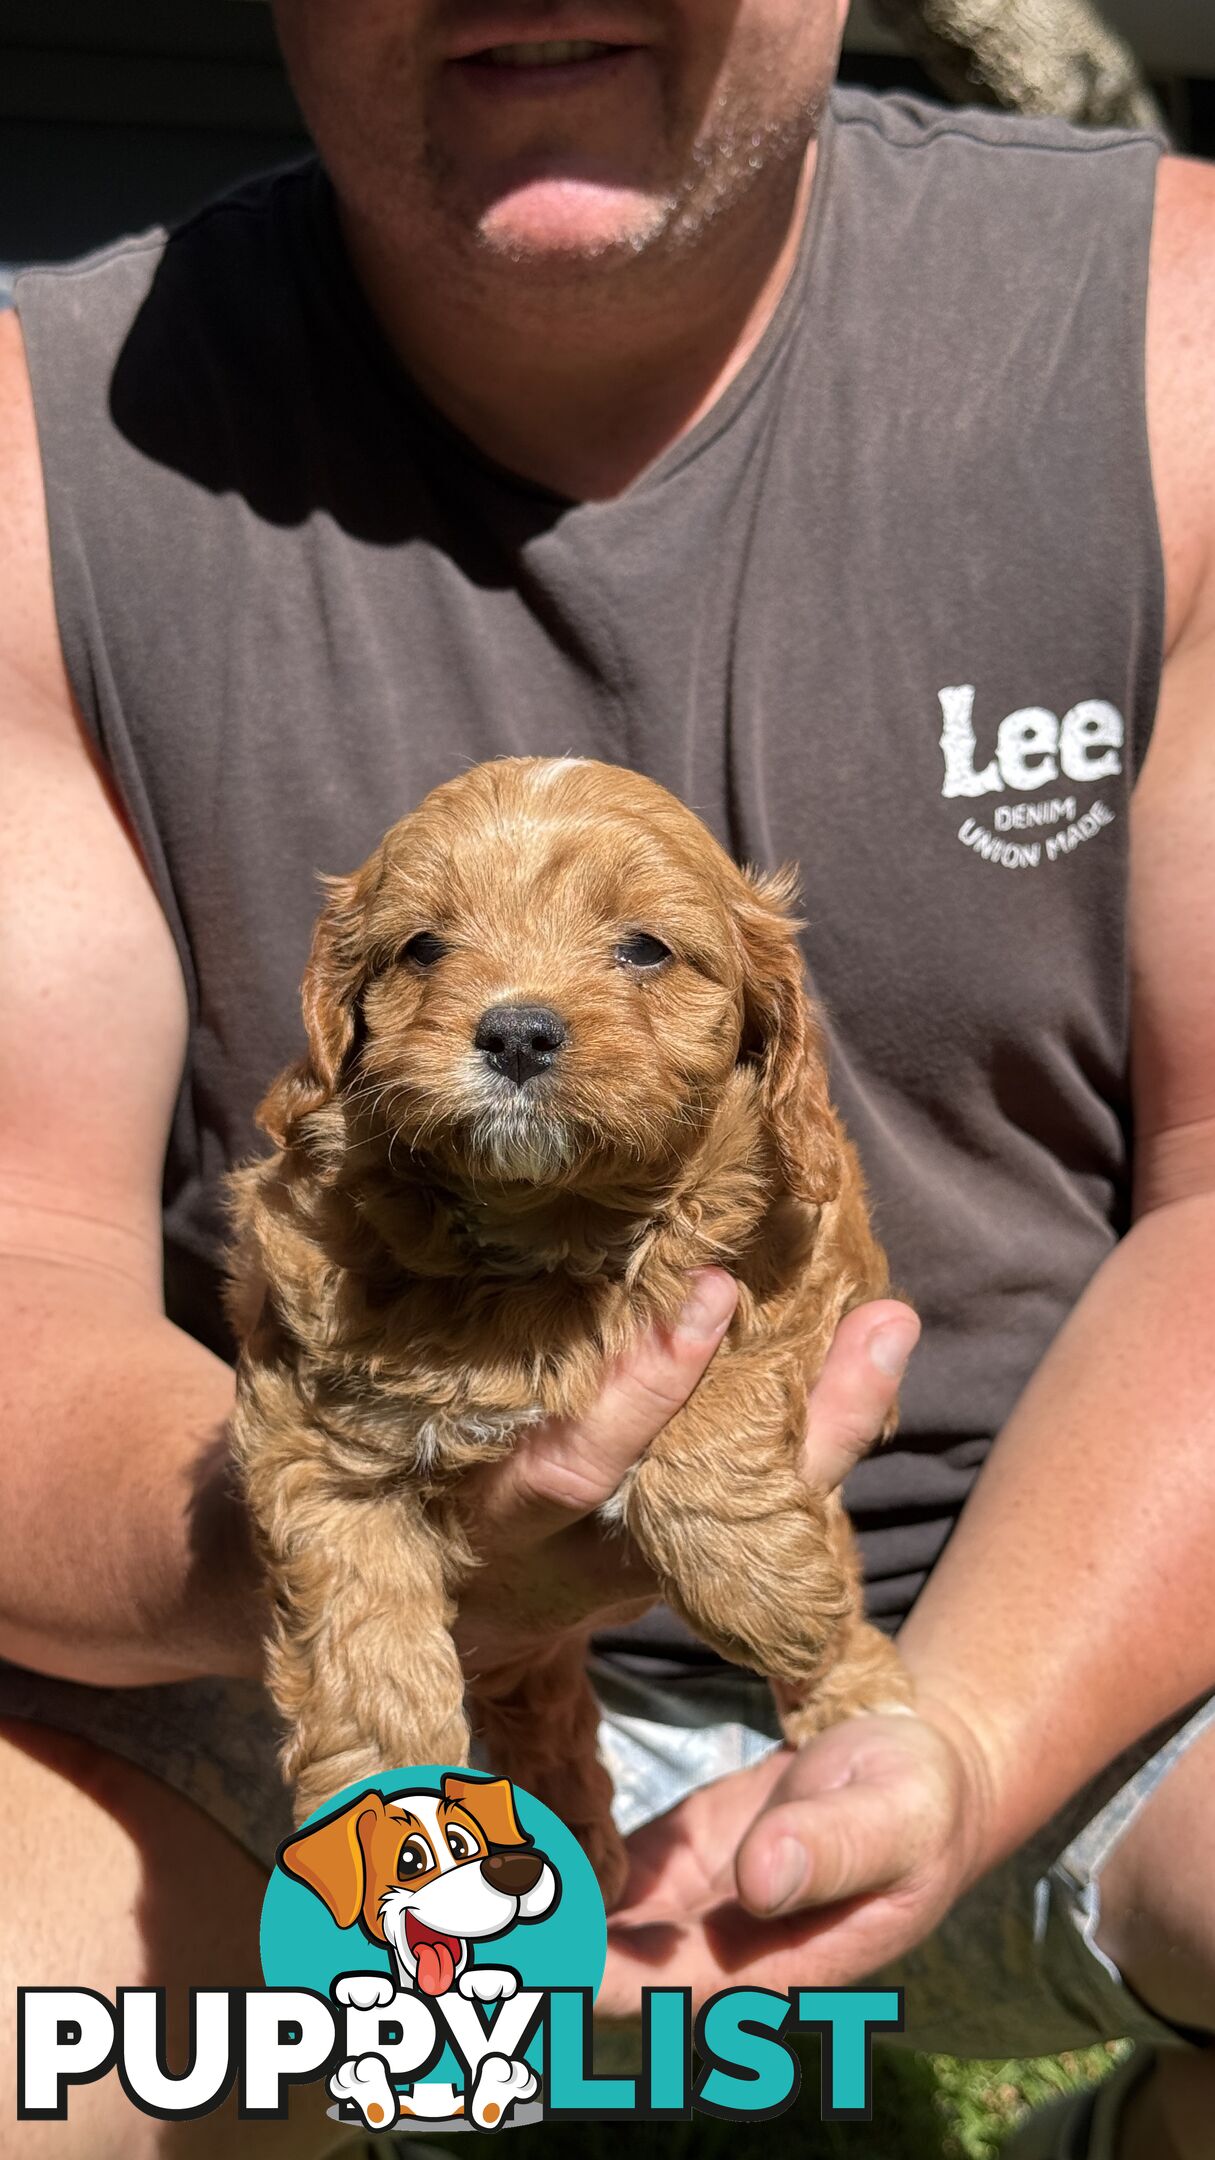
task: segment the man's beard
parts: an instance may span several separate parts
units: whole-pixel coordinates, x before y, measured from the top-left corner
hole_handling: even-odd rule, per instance
[[[743,209],[756,191],[783,175],[788,183],[781,200],[793,192],[808,146],[819,132],[829,88],[824,84],[775,117],[739,107],[725,91],[701,127],[681,170],[666,189],[621,185],[622,213],[619,228],[556,245],[544,238],[532,240],[494,219],[489,205],[460,203],[461,178],[456,163],[429,140],[424,155],[424,192],[430,215],[469,265],[488,270],[496,263],[530,271],[539,283],[603,276],[614,264],[623,271],[643,263],[665,264],[694,252],[711,226]]]

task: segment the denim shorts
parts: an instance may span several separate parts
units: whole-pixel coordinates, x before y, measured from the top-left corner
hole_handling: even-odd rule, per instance
[[[1024,1846],[965,1895],[928,1940],[873,1979],[904,1989],[903,2045],[958,2055],[1028,2057],[1120,2038],[1177,2046],[1193,2038],[1157,2018],[1135,1997],[1097,1943],[1102,1869],[1135,1816],[1186,1749],[1215,1723],[1214,1696],[1140,1740],[1079,1793]],[[276,1763],[276,1720],[268,1698],[257,1683],[212,1681],[110,1691],[52,1679],[0,1661],[0,1713],[71,1731],[148,1770],[195,1803],[268,1868],[292,1824]],[[768,1687],[749,1673],[720,1668],[669,1681],[593,1657],[590,1671],[601,1705],[600,1746],[615,1780],[617,1824],[627,1834],[705,1783],[758,1761],[780,1742]]]

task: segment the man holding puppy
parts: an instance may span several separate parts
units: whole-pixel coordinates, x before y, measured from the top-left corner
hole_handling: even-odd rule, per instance
[[[216,1307],[217,1185],[293,1035],[314,868],[349,868],[407,802],[463,762],[508,751],[582,751],[655,772],[741,853],[802,862],[813,974],[829,1010],[835,1094],[859,1144],[896,1275],[927,1320],[894,1451],[866,1462],[851,1488],[874,1589],[917,1683],[918,1715],[854,1720],[792,1756],[769,1748],[758,1689],[705,1668],[670,1630],[609,1634],[646,1585],[593,1513],[697,1381],[728,1323],[733,1286],[710,1270],[675,1337],[642,1346],[582,1429],[532,1434],[479,1492],[475,1533],[492,1559],[459,1617],[470,1666],[595,1623],[608,1748],[637,1835],[603,2003],[623,2014],[644,1984],[846,1984],[880,1970],[906,1982],[909,2038],[999,2053],[1128,2031],[1147,2044],[1118,2093],[1039,2150],[1195,2159],[1215,2107],[1215,1731],[1200,1702],[1215,1685],[1208,1295],[1215,1243],[1209,686],[1215,639],[1215,396],[1203,364],[1215,316],[1215,176],[1137,139],[829,95],[843,0],[278,1],[286,60],[329,177],[289,175],[80,270],[27,277],[3,334],[0,721],[7,745],[4,1129],[7,1456],[0,1684],[4,1809],[23,1871],[7,1885],[12,1981],[234,1981],[232,1944],[249,1944],[277,1807],[259,1672],[261,1598],[225,1467],[232,1384]],[[916,1330],[890,1303],[849,1317],[814,1397],[806,1474],[838,1481],[877,1433]],[[104,2083],[76,2096],[79,2149],[162,2150]],[[242,2124],[238,2150],[323,2150],[327,2125]]]

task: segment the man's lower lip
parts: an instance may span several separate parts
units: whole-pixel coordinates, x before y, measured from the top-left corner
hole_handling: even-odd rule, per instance
[[[550,64],[520,65],[496,63],[477,55],[447,63],[449,71],[480,94],[503,97],[567,93],[578,88],[606,84],[625,69],[644,48],[623,46],[591,58]]]

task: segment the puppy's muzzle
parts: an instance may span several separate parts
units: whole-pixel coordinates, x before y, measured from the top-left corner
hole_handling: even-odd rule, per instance
[[[482,1874],[494,1889],[514,1897],[522,1897],[539,1882],[543,1867],[543,1861],[531,1852],[498,1852],[487,1855],[480,1864]]]
[[[492,1068],[517,1086],[548,1070],[567,1038],[566,1026],[558,1013],[549,1007],[501,1004],[487,1010],[479,1021],[474,1038],[474,1045]]]

